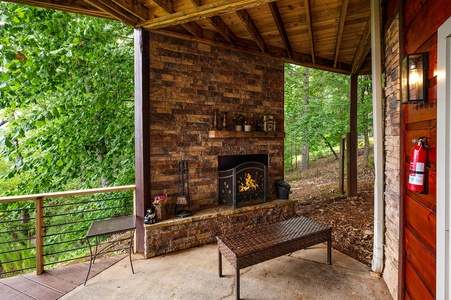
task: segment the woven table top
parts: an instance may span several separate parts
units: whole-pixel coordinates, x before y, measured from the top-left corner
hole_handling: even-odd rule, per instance
[[[264,225],[240,232],[217,237],[218,241],[223,243],[226,246],[238,257],[252,253],[280,246],[298,239],[304,239],[308,237],[324,233],[330,234],[332,228],[321,224],[305,217],[298,217],[284,221],[266,225]]]

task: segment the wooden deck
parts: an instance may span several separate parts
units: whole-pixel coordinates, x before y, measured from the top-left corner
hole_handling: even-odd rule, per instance
[[[75,263],[67,266],[63,266],[48,270],[40,276],[33,273],[18,276],[4,279],[0,279],[0,299],[43,299],[48,300],[57,299],[61,297],[78,286],[83,284],[89,267],[89,261],[82,263]],[[96,259],[95,263],[92,267],[89,278],[94,276],[113,265],[125,257],[125,255]],[[89,279],[88,280],[87,285],[89,285]]]

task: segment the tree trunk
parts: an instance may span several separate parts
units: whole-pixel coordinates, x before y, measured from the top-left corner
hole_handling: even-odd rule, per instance
[[[305,129],[303,133],[302,154],[301,168],[301,172],[308,170],[309,154],[309,147],[306,141],[305,142],[307,135],[307,130],[309,129]],[[304,68],[303,75],[304,94],[303,101],[303,113],[304,115],[308,113],[308,108],[309,98],[308,94],[309,80],[308,68]]]
[[[337,155],[332,146],[327,140],[324,135],[320,134],[320,135],[325,142],[328,146],[335,157],[337,159],[339,159],[338,155]]]
[[[364,165],[367,166],[369,165],[370,145],[369,138],[369,130],[367,122],[363,122],[364,145]],[[365,101],[365,93],[370,91],[368,90],[369,86],[367,85],[362,85],[360,99],[361,103]]]
[[[369,134],[368,126],[364,126],[364,162],[365,166],[368,166],[369,164],[370,149]]]

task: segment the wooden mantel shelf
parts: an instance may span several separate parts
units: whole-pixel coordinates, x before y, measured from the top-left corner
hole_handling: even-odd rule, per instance
[[[226,131],[213,130],[209,131],[209,138],[284,138],[286,133],[282,132],[276,132],[254,131]]]

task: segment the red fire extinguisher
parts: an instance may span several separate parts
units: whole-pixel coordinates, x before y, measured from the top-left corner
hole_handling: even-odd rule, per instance
[[[414,191],[418,193],[425,193],[425,188],[427,176],[426,169],[427,151],[427,147],[424,142],[424,137],[418,139],[417,144],[412,148],[410,165],[410,169],[408,185],[408,189]]]

